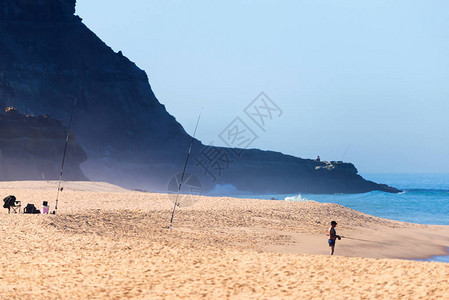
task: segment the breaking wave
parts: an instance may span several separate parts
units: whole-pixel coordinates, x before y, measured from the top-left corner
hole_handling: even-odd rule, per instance
[[[301,194],[297,194],[299,195],[293,196],[285,197],[284,201],[308,201],[308,199],[304,198],[303,198]]]

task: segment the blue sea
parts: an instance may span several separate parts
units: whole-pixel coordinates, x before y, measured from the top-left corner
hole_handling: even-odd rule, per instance
[[[377,191],[360,194],[344,194],[322,195],[318,194],[252,195],[240,195],[241,198],[278,199],[278,200],[299,201],[311,200],[323,203],[335,203],[372,215],[379,217],[401,221],[424,224],[449,225],[449,174],[361,174],[365,179],[380,183],[384,183],[397,188],[403,190],[403,193],[397,194],[393,194]],[[449,262],[449,256],[432,257],[432,261]]]

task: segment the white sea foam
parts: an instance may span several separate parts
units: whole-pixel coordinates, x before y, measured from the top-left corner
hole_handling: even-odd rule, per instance
[[[299,195],[288,197],[287,197],[283,200],[288,201],[308,201],[308,199],[302,197],[301,194],[297,194]]]

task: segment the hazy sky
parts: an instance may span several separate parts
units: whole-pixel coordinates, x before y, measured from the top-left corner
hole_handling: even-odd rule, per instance
[[[341,160],[353,162],[360,172],[449,172],[449,17],[449,1],[385,0],[361,1],[357,0],[297,1],[240,0],[214,1],[132,0],[128,1],[78,0],[77,13],[92,30],[115,51],[121,51],[148,74],[152,88],[159,100],[191,135],[202,106],[204,110],[197,137],[206,144],[213,141],[215,145],[223,145],[218,136],[235,117],[240,117],[259,137],[250,147],[277,151],[305,158],[314,158],[318,153],[324,160]],[[245,115],[244,109],[263,90],[284,113],[268,122],[264,133]]]

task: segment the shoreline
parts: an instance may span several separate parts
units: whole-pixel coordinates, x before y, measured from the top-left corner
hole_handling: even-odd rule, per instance
[[[427,257],[421,258],[416,258],[413,260],[417,261],[432,262],[449,263],[449,246],[448,246],[446,247],[445,248],[445,253],[440,255],[441,254],[436,255],[432,255]],[[434,260],[436,259],[433,259],[439,257],[443,257],[445,258],[444,261]]]

